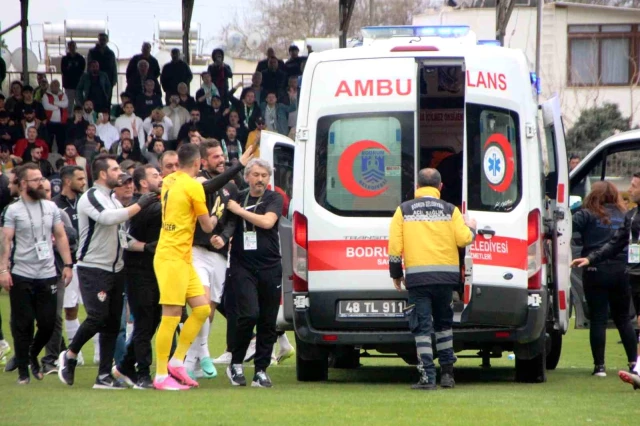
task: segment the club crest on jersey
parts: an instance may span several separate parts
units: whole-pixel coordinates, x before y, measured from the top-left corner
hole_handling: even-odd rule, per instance
[[[368,190],[378,190],[384,187],[388,183],[385,177],[384,154],[383,150],[364,150],[361,155],[361,172],[362,174],[359,183],[362,187]]]
[[[222,191],[225,197],[229,197],[230,194],[229,191],[225,188],[224,187]]]
[[[107,296],[106,292],[102,291],[97,294],[97,297],[100,302],[104,302],[106,300]]]

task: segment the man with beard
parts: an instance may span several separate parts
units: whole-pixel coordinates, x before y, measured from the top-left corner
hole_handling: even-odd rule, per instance
[[[162,224],[161,204],[158,197],[157,201],[148,206],[130,220],[129,236],[135,240],[124,254],[125,270],[127,283],[126,292],[130,309],[134,319],[133,332],[128,342],[124,359],[112,369],[112,375],[137,389],[153,389],[153,382],[150,375],[150,366],[152,362],[152,354],[151,341],[160,322],[162,310],[159,304],[159,290],[153,267],[153,259]],[[134,196],[133,202],[140,196],[149,193],[159,195],[162,182],[162,177],[156,168],[151,165],[137,167],[132,177],[138,194]]]
[[[83,106],[83,116],[84,120],[88,122],[90,124],[96,124],[97,120],[97,114],[95,109],[94,108],[94,102],[88,99],[84,101]]]
[[[133,103],[128,101],[129,102],[125,102],[123,107],[124,113],[116,119],[115,126],[121,134],[122,139],[122,131],[126,129],[132,134],[136,137],[140,137],[144,140],[144,135],[143,120],[139,117],[134,114],[134,107]],[[141,135],[138,134],[139,131]]]
[[[18,124],[20,128],[22,135],[26,135],[26,131],[31,127],[33,127],[37,130],[38,134],[38,138],[43,140],[48,143],[50,143],[49,137],[49,133],[46,126],[45,122],[41,120],[37,117],[36,112],[31,106],[26,106],[23,110],[23,117]]]
[[[66,166],[61,169],[60,173],[62,182],[62,192],[51,200],[70,217],[72,226],[77,234],[79,233],[77,208],[78,200],[85,189],[87,182],[85,169],[79,166]],[[70,284],[66,287],[63,304],[65,315],[65,329],[69,341],[73,340],[80,325],[78,318],[79,307],[79,303],[82,303],[77,275],[76,262],[76,253],[72,252],[73,268],[73,276]],[[78,355],[78,363],[85,364],[81,351]]]
[[[99,153],[100,149],[105,145],[102,140],[96,136],[97,128],[95,124],[89,124],[87,127],[84,138],[77,141],[76,146],[80,155],[85,158],[86,158],[88,163],[90,164],[95,156]],[[90,169],[88,173],[91,173]]]
[[[252,338],[253,329],[257,326],[255,365],[255,372],[252,383],[253,387],[271,388],[272,384],[266,370],[270,364],[274,345],[277,339],[276,321],[281,300],[282,270],[278,224],[282,212],[283,200],[281,195],[266,188],[274,169],[268,161],[256,157],[248,163],[244,172],[245,179],[249,185],[249,192],[239,194],[236,200],[228,200],[227,209],[238,217],[234,233],[230,256],[229,280],[233,283],[228,289],[233,305],[236,322],[235,336],[229,344],[232,352],[232,360],[226,372],[232,386],[247,386],[242,365]],[[249,146],[247,152],[253,151]]]
[[[64,267],[62,275],[65,285],[70,282],[72,274],[72,261],[68,241],[58,208],[54,203],[47,200],[41,173],[35,164],[27,164],[16,170],[16,177],[20,186],[20,201],[10,205],[3,215],[3,244],[0,244],[0,284],[10,295],[12,331],[14,340],[19,379],[18,384],[24,385],[30,383],[29,366],[35,379],[42,380],[43,376],[37,356],[50,339],[56,319],[57,289],[53,250],[53,237],[64,262]],[[34,337],[34,320],[36,321],[38,330]]]
[[[121,225],[156,200],[155,194],[144,194],[134,204],[125,208],[110,196],[112,190],[122,184],[120,177],[122,173],[118,164],[113,156],[99,155],[94,161],[92,167],[94,186],[82,195],[78,203],[78,221],[80,232],[80,241],[78,251],[78,275],[82,296],[87,313],[87,318],[81,325],[67,351],[60,353],[58,378],[67,385],[73,385],[78,354],[86,342],[99,332],[100,336],[100,368],[93,389],[120,389],[124,386],[112,377],[111,370],[123,306],[124,281],[122,256],[124,248],[127,244],[127,237]]]
[[[43,177],[47,180],[54,172],[53,167],[49,161],[42,159],[42,148],[38,146],[31,146],[31,162],[37,165],[39,168]]]
[[[17,123],[21,121],[24,117],[25,109],[30,108],[34,111],[36,118],[41,121],[46,121],[46,116],[45,111],[41,103],[34,99],[34,91],[32,87],[26,84],[22,89],[22,100],[18,101],[15,106],[13,110],[13,120]]]
[[[226,272],[228,245],[235,228],[235,215],[231,221],[226,211],[228,200],[235,199],[237,192],[236,186],[231,180],[222,188],[215,192],[206,195],[206,204],[211,215],[215,215],[218,220],[213,232],[205,233],[197,224],[193,244],[193,265],[205,289],[205,299],[210,300],[211,312],[209,320],[205,322],[187,354],[185,365],[192,378],[202,377],[207,378],[216,377],[217,373],[209,352],[208,341],[210,326],[216,308],[221,302]],[[200,146],[202,168],[198,180],[205,181],[220,175],[225,171],[225,159],[219,141],[203,141]],[[195,368],[199,360],[199,368]]]
[[[122,163],[125,160],[131,160],[137,162],[142,162],[142,158],[141,158],[139,150],[134,150],[134,142],[128,138],[124,138],[121,142],[121,154],[117,158],[118,163]]]

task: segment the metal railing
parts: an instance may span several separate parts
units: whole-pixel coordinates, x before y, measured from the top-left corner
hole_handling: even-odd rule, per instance
[[[62,74],[59,72],[29,72],[29,83],[35,90],[38,86],[37,81],[37,75],[42,74],[46,74],[49,83],[55,79],[62,83]],[[119,94],[125,90],[127,85],[126,80],[126,73],[119,71],[117,81],[112,94],[112,103],[119,103]],[[7,77],[0,88],[3,94],[8,97],[10,94],[10,83],[17,80],[22,81],[22,74],[17,72],[8,72]],[[242,81],[246,87],[251,84],[252,73],[234,73],[230,84],[230,88]],[[194,97],[196,92],[201,86],[202,80],[199,74],[194,73],[194,77],[190,85],[190,94]],[[241,91],[237,91],[235,97],[239,97]]]

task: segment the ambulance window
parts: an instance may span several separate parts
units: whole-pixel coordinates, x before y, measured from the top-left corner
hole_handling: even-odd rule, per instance
[[[349,114],[323,117],[318,121],[315,172],[315,199],[322,207],[338,215],[351,216],[390,217],[402,201],[413,197],[414,112],[400,112],[394,113]]]
[[[275,187],[279,188],[284,199],[282,216],[289,218],[289,206],[292,195],[293,179],[293,170],[294,148],[290,146],[281,144],[276,144],[273,151],[274,171],[274,181]]]
[[[517,113],[505,109],[468,103],[466,107],[467,111],[467,151],[468,173],[467,203],[470,210],[475,210],[499,212],[507,212],[513,210],[520,200],[521,196],[521,170],[519,148],[519,119]]]

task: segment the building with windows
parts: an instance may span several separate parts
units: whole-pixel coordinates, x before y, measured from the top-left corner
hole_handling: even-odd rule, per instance
[[[557,93],[561,99],[564,117],[569,128],[583,109],[609,102],[618,104],[623,115],[631,117],[632,123],[640,125],[640,9],[560,2],[544,4],[543,12],[542,45],[540,75],[542,82],[542,98],[549,97]],[[414,18],[413,25],[469,25],[480,39],[495,39],[495,25],[496,19],[495,0],[474,0],[471,6],[430,10]],[[526,54],[532,71],[535,70],[536,22],[536,0],[518,0],[514,9],[506,31],[505,46],[522,49]]]

